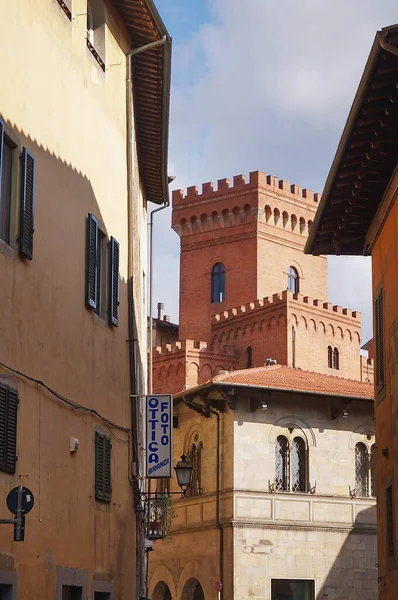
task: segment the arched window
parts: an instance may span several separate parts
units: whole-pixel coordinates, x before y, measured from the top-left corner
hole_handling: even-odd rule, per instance
[[[288,438],[282,435],[277,437],[275,445],[275,487],[276,491],[307,492],[307,453],[305,440],[300,437],[294,437],[290,447]]]
[[[339,350],[335,347],[333,351],[333,367],[335,370],[339,370]]]
[[[361,497],[365,497],[369,495],[368,486],[368,454],[366,445],[362,442],[358,442],[355,446],[355,483],[356,495]]]
[[[247,359],[246,368],[252,368],[253,364],[252,357],[252,347],[249,346],[247,349]]]
[[[299,293],[299,277],[298,272],[296,268],[292,266],[290,266],[288,270],[288,287],[287,289],[291,291],[295,294]]]
[[[375,461],[376,457],[375,450],[375,445],[374,443],[371,447],[370,452],[370,461],[369,459],[370,467],[370,495],[374,497],[376,496],[376,492],[375,471]]]
[[[278,436],[276,441],[275,448],[275,487],[277,491],[289,491],[289,447],[287,438],[284,436]]]
[[[293,441],[291,454],[292,458],[292,492],[302,492],[306,491],[306,449],[304,440],[300,437],[296,437]]]
[[[225,266],[221,263],[216,263],[213,267],[211,275],[211,302],[214,303],[225,302]]]
[[[202,473],[201,464],[201,456],[203,445],[201,441],[197,445],[195,444],[192,445],[189,453],[188,458],[191,464],[194,468],[193,472],[191,485],[188,488],[186,496],[191,497],[197,496],[202,494],[202,486],[201,477]]]
[[[328,346],[328,368],[333,368],[333,350],[331,346]]]

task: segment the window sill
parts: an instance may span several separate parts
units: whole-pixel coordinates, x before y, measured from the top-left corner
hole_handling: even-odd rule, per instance
[[[90,52],[95,59],[98,64],[101,68],[104,73],[105,71],[105,64],[104,62],[88,38],[86,38],[87,47]]]

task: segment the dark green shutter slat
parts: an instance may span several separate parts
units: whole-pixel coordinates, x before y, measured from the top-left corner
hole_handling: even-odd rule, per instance
[[[7,435],[6,454],[6,459],[5,470],[14,474],[16,466],[16,455],[17,433],[17,421],[18,399],[17,391],[8,387]]]
[[[383,311],[384,313],[383,300],[383,291],[381,290],[376,299],[375,304],[375,326],[376,348],[376,388],[379,392],[384,386],[384,318]]]
[[[109,306],[109,320],[112,325],[118,326],[119,322],[119,243],[115,238],[111,237],[109,244],[110,261],[109,296],[110,305]]]
[[[17,391],[4,384],[0,384],[0,469],[11,473],[15,473],[16,463],[17,420],[18,398]]]
[[[19,245],[22,256],[32,261],[33,256],[34,215],[35,187],[35,158],[30,154],[26,148],[23,148],[22,155],[22,192],[21,203],[20,232]]]
[[[4,136],[4,124],[2,120],[0,118],[0,192],[1,194],[1,189],[2,171],[3,154]]]
[[[95,495],[96,499],[109,502],[111,499],[111,440],[106,436],[97,432],[95,434]]]
[[[86,304],[92,308],[97,309],[98,283],[98,223],[95,217],[89,213],[87,221],[87,241],[86,274]]]
[[[0,468],[3,470],[6,462],[6,449],[7,413],[7,390],[6,386],[0,384]]]

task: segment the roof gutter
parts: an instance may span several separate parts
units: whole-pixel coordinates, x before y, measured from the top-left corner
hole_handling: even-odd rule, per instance
[[[388,27],[376,33],[375,39],[364,70],[360,83],[351,108],[331,167],[327,178],[321,200],[315,216],[307,242],[304,249],[304,254],[313,254],[317,231],[320,225],[325,211],[327,207],[334,183],[339,171],[341,163],[348,145],[352,131],[354,127],[371,77],[382,49],[397,55],[398,49],[387,43],[386,39],[389,33],[391,28]]]
[[[373,399],[361,396],[354,396],[322,392],[310,391],[294,388],[282,388],[270,386],[255,385],[239,383],[225,382],[221,381],[219,382],[209,382],[175,394],[174,398],[178,400],[183,400],[188,395],[194,395],[207,389],[211,389],[213,387],[217,387],[232,388],[230,387],[245,389],[252,389],[264,391],[270,391],[290,393],[303,394],[314,396],[331,397],[335,397],[352,400],[365,401],[373,402]]]

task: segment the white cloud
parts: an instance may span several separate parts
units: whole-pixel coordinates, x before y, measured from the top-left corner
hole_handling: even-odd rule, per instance
[[[171,145],[169,173],[177,176],[174,187],[183,187],[259,169],[318,191],[322,188],[377,29],[392,23],[396,20],[396,0],[349,0],[231,0],[213,0],[211,4],[214,21],[201,26],[185,43],[174,42],[174,63],[176,85],[172,92]],[[364,338],[370,334],[370,270],[367,258],[343,259],[330,259],[329,296],[332,301],[364,312]],[[159,221],[155,282],[155,301],[166,301],[166,311],[176,320],[178,313],[178,237],[170,228],[170,217],[160,212]]]

